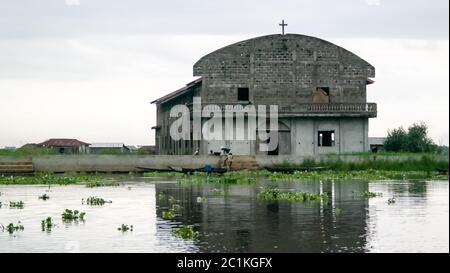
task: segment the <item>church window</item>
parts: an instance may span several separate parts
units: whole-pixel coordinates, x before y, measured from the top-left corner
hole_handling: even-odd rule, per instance
[[[318,146],[329,147],[334,146],[335,142],[335,132],[333,131],[318,131]]]
[[[249,101],[249,88],[238,88],[238,101]]]

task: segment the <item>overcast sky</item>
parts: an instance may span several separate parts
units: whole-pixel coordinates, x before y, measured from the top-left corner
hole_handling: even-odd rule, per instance
[[[210,0],[178,1],[112,0],[0,0],[0,146],[17,146],[32,142],[40,142],[50,138],[76,138],[88,142],[123,142],[129,144],[154,144],[154,136],[151,128],[155,123],[155,106],[148,102],[183,86],[192,79],[192,66],[202,56],[216,49],[241,40],[281,32],[278,24],[283,18],[288,23],[287,32],[314,36],[330,41],[355,53],[376,67],[375,84],[368,86],[368,101],[378,103],[378,117],[370,120],[369,136],[385,136],[388,130],[402,125],[406,128],[414,122],[423,121],[429,125],[430,134],[437,144],[449,144],[449,81],[448,0],[350,0],[336,1],[296,0],[290,1],[240,0],[214,1]]]

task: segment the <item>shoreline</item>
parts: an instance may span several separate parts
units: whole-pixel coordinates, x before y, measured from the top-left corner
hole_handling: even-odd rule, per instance
[[[98,174],[70,173],[59,174],[39,173],[28,175],[0,175],[0,185],[69,185],[73,184],[84,185],[91,187],[116,186],[125,180],[129,179],[144,178],[169,178],[174,179],[179,183],[205,183],[228,184],[248,184],[255,183],[258,178],[266,178],[272,182],[291,181],[297,181],[300,183],[303,181],[328,180],[344,181],[347,180],[365,180],[386,181],[417,180],[446,181],[450,180],[448,174],[439,174],[438,172],[420,171],[401,171],[379,170],[364,170],[342,171],[329,170],[325,171],[300,171],[291,173],[271,172],[264,170],[257,170],[247,171],[233,171],[223,175],[213,174],[209,179],[204,172],[197,172],[187,176],[177,172],[149,172],[141,174],[131,173],[127,175],[121,174]]]

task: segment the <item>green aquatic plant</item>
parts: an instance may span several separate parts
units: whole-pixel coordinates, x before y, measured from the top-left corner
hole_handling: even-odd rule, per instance
[[[0,225],[3,232],[6,230],[9,234],[13,234],[13,233],[18,231],[22,231],[24,230],[24,226],[23,225],[22,226],[20,221],[19,220],[17,225],[12,224],[14,223],[9,223],[6,227],[1,224]]]
[[[324,180],[338,180],[342,181],[361,180],[397,180],[426,179],[437,180],[448,179],[448,175],[441,175],[441,174],[424,171],[405,171],[383,170],[374,170],[369,169],[365,170],[339,171],[328,170],[326,171],[296,171],[292,173],[286,173],[276,172],[272,173],[268,176],[270,180],[276,182],[282,180],[305,180],[309,181]]]
[[[393,198],[389,198],[387,201],[388,204],[390,205],[395,203],[396,201],[395,197],[391,197]]]
[[[55,226],[51,217],[49,217],[45,218],[47,219],[41,220],[41,230],[44,231],[51,231],[52,227],[54,227]]]
[[[360,196],[365,198],[369,198],[380,197],[382,196],[382,193],[378,192],[373,192],[367,191],[365,192],[356,192],[355,195]]]
[[[146,177],[179,177],[183,176],[183,173],[175,172],[162,172],[155,171],[151,172],[147,172],[143,173],[143,176]]]
[[[327,201],[328,197],[327,193],[319,194],[313,194],[305,192],[283,192],[276,188],[266,188],[261,191],[258,195],[258,199],[264,201],[282,200],[293,201],[299,201],[303,202],[312,201],[321,201],[319,200]]]
[[[133,229],[133,225],[129,225],[131,226],[124,224],[123,224],[117,229],[120,231],[124,232],[131,231],[132,233]]]
[[[174,214],[173,211],[169,210],[165,211],[162,211],[162,218],[166,220],[169,220],[174,218]]]
[[[80,212],[77,210],[72,210],[66,209],[62,214],[62,218],[63,222],[82,221],[84,221],[85,212]]]
[[[0,184],[24,184],[22,185],[31,184],[57,184],[61,185],[74,184],[82,184],[90,182],[107,180],[106,178],[101,176],[95,175],[90,175],[74,173],[68,173],[57,175],[50,173],[37,173],[33,175],[21,176],[0,176]]]
[[[176,229],[175,229],[171,232],[176,236],[181,238],[184,240],[192,240],[196,239],[199,235],[199,233],[198,231],[194,231],[193,226],[185,225],[184,225]]]
[[[39,195],[38,199],[41,199],[45,201],[49,199],[50,197],[46,194],[44,194],[40,196]]]
[[[13,202],[15,201],[10,201],[9,206],[11,208],[23,209],[25,204],[23,201]]]
[[[162,193],[159,193],[158,196],[158,200],[161,201],[165,199],[166,197],[166,195]]]
[[[171,209],[173,212],[177,212],[181,211],[183,207],[181,205],[177,204],[173,204]]]
[[[211,190],[211,193],[214,195],[220,195],[224,194],[224,191],[221,189],[215,188]]]
[[[119,183],[115,181],[89,181],[91,182],[86,182],[85,186],[89,188],[100,187],[105,187],[116,186],[120,186],[120,183]]]
[[[102,206],[106,203],[112,203],[112,201],[108,200],[110,201],[105,200],[102,198],[94,196],[91,196],[86,199],[86,203],[87,205],[96,206]],[[82,199],[82,204],[84,204],[84,199]]]
[[[197,177],[193,176],[189,177],[185,177],[177,179],[178,184],[200,184],[204,183],[221,184],[251,184],[256,183],[257,179],[256,177],[245,177],[229,176],[223,175],[225,176],[217,177]]]
[[[270,172],[264,169],[259,169],[261,170],[246,170],[232,171],[224,173],[223,176],[227,177],[240,179],[241,178],[253,178],[258,177],[267,176],[271,173]]]

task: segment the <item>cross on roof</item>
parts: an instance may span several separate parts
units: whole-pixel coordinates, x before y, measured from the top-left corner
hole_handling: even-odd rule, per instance
[[[278,25],[282,27],[282,35],[286,34],[285,33],[284,29],[286,25],[287,26],[289,24],[285,24],[284,21],[283,19],[281,24]]]

